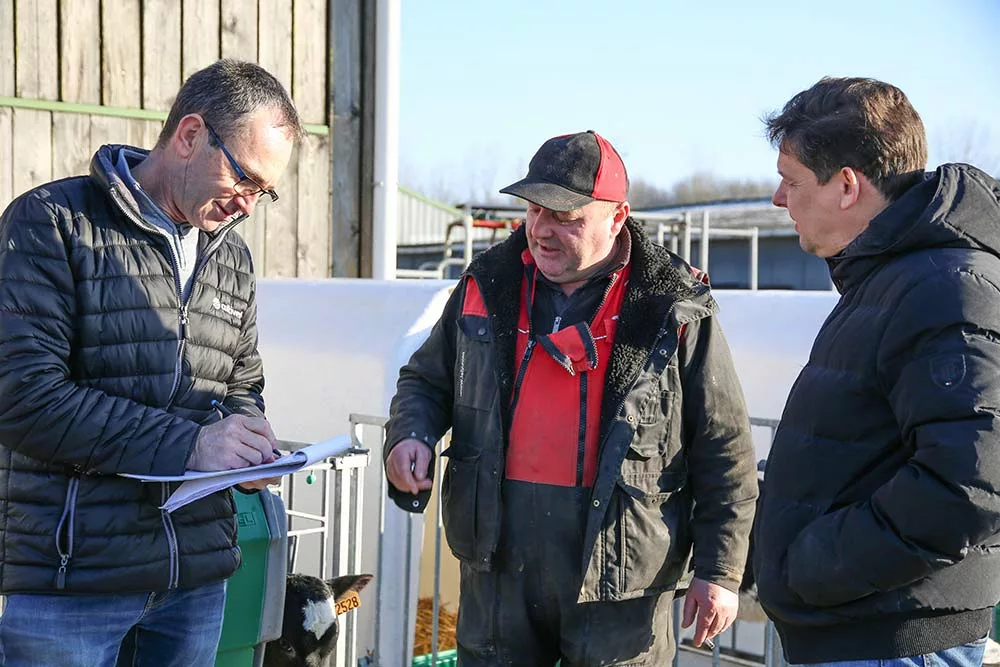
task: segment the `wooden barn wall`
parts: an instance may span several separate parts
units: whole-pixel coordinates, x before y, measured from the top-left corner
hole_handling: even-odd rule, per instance
[[[91,155],[104,143],[126,143],[151,149],[175,94],[187,76],[223,56],[255,61],[273,73],[290,91],[309,133],[295,154],[278,188],[280,201],[261,208],[239,230],[250,245],[258,276],[321,277],[331,276],[331,149],[328,122],[328,0],[0,0],[0,97],[47,101],[125,110],[145,110],[136,118],[61,110],[22,108],[23,103],[0,103],[0,210],[19,194],[49,180],[88,172]],[[338,267],[337,275],[350,275],[356,267]]]

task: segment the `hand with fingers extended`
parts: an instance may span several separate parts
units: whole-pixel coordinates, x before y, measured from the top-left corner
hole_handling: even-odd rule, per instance
[[[739,599],[737,594],[721,586],[694,577],[685,596],[683,611],[682,627],[687,628],[696,620],[695,630],[692,642],[695,647],[699,647],[708,640],[725,631],[736,618],[739,604]]]
[[[201,427],[193,450],[187,462],[187,469],[199,471],[213,471],[243,468],[273,461],[277,442],[268,421],[263,418],[235,414],[226,417],[215,423]]]
[[[429,490],[432,486],[432,481],[429,474],[429,467],[432,451],[427,444],[417,439],[409,438],[401,441],[393,447],[386,461],[386,471],[388,479],[399,491],[416,495],[421,491]]]

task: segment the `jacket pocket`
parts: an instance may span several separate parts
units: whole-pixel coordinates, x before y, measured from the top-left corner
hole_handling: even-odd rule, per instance
[[[489,409],[495,392],[491,361],[492,347],[486,318],[472,315],[458,318],[458,336],[454,372],[454,400],[457,405],[483,410]]]
[[[629,458],[648,459],[655,457],[670,456],[680,449],[679,416],[675,414],[677,403],[677,392],[665,389],[654,390],[641,407],[634,437],[628,453]]]
[[[690,548],[688,524],[690,512],[689,495],[685,486],[686,477],[683,473],[663,471],[623,475],[616,490],[618,510],[617,560],[619,564],[618,583],[622,597],[633,597],[635,593],[647,593],[668,588],[674,585],[683,573]]]
[[[447,460],[441,488],[442,500],[442,518],[448,543],[452,551],[457,558],[468,561],[476,560],[476,530],[478,482],[481,452],[475,448],[460,444],[454,444],[440,454]]]
[[[77,505],[77,497],[80,481],[79,476],[73,476],[69,478],[62,512],[57,526],[55,539],[56,543],[56,549],[60,559],[56,577],[56,590],[65,590],[68,568],[74,552],[74,540],[76,532],[75,522]]]

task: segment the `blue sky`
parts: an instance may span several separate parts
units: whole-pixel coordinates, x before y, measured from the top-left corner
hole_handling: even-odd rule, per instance
[[[996,172],[1000,167],[1000,0],[868,0],[863,2],[662,0],[405,0],[402,4],[400,119],[400,181],[435,197],[447,193],[479,200],[521,176],[532,154],[547,137],[592,128],[607,137],[621,153],[631,176],[665,188],[697,170],[733,178],[773,178],[776,154],[762,137],[760,117],[825,75],[877,77],[901,87],[921,115],[928,130],[931,164],[962,157],[975,159]]]

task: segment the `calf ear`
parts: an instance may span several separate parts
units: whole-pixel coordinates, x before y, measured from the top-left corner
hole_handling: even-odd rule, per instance
[[[334,595],[335,601],[340,601],[349,595],[352,591],[359,592],[373,579],[373,575],[369,574],[362,574],[358,575],[347,575],[328,580],[325,584],[330,588]]]

